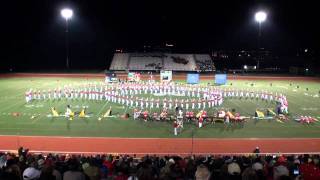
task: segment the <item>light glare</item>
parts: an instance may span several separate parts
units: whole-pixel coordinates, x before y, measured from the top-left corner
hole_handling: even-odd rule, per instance
[[[71,18],[73,14],[73,11],[71,9],[65,8],[67,9],[62,9],[61,12],[61,16],[67,20]]]
[[[260,23],[265,21],[267,17],[267,14],[265,12],[261,11],[260,11],[256,13],[255,16],[255,20]]]

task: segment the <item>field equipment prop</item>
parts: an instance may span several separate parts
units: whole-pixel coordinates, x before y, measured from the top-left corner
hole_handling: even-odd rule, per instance
[[[243,116],[242,116],[238,113],[233,113],[229,111],[219,110],[221,111],[219,111],[215,114],[214,114],[213,118],[212,123],[218,122],[222,122],[222,123],[226,122],[226,123],[232,122],[230,123],[244,122],[251,117]],[[235,111],[234,109],[233,111]],[[227,119],[227,122],[226,121]]]
[[[194,113],[193,111],[187,111],[186,114],[185,118],[186,116],[186,120],[187,122],[194,121],[195,118]]]
[[[218,112],[214,114],[212,121],[212,123],[214,123],[219,122],[224,123],[225,118],[226,116],[226,112],[223,110],[219,110]]]
[[[111,106],[103,116],[104,118],[108,117],[112,117],[112,109]]]
[[[59,117],[59,114],[54,107],[51,108],[52,116],[53,117]]]
[[[141,78],[141,74],[136,72],[129,72],[128,75],[128,81],[131,82],[139,82]]]
[[[105,113],[100,117],[98,119],[100,122],[103,118],[114,117],[112,114],[112,107],[110,106],[108,110],[105,112],[107,113]]]
[[[301,116],[294,119],[294,120],[302,124],[312,124],[316,122],[319,122],[319,120],[314,117],[308,116]]]
[[[90,117],[90,116],[86,114],[86,107],[84,106],[80,112],[78,116],[78,117],[82,118],[86,118]]]
[[[255,112],[255,114],[253,118],[254,119],[259,120],[261,120],[266,119],[264,120],[272,119],[275,117],[273,116],[266,116],[264,112],[262,110],[258,110],[258,108]]]
[[[203,124],[207,121],[208,115],[207,117],[207,112],[204,110],[202,110],[198,112],[196,116],[196,117],[198,121],[198,125],[200,129],[202,127],[202,123]]]
[[[141,112],[143,111],[136,109],[134,109],[134,110],[133,114],[134,112],[133,116],[134,120],[138,119],[141,115]]]
[[[283,123],[287,121],[288,119],[286,115],[282,114],[278,114],[274,112],[271,108],[267,108],[267,109],[263,111],[264,110],[256,110],[255,113],[255,117],[254,115],[253,119],[260,120],[271,120],[273,119],[280,123]]]
[[[65,113],[65,117],[69,118],[70,121],[73,120],[73,119],[75,115],[76,114],[72,111],[70,106],[68,105]]]
[[[147,122],[148,119],[149,121],[149,113],[146,109],[143,113],[142,111],[142,117],[145,122]]]
[[[199,82],[199,74],[198,74],[192,73],[194,74],[187,74],[187,83],[190,84],[198,84]]]
[[[159,116],[157,112],[154,112],[152,115],[152,119],[156,121],[160,121],[160,114]]]
[[[161,70],[160,73],[160,82],[165,82],[165,83],[173,81],[172,80],[172,71],[165,70]]]
[[[227,74],[216,74],[215,77],[215,84],[220,85],[225,85],[227,82]]]
[[[240,122],[238,123],[243,122],[244,122],[251,117],[241,116],[240,117],[240,113],[235,113],[233,117],[234,118],[230,118],[231,122],[237,123]]]
[[[117,79],[116,73],[115,73],[112,71],[106,71],[105,74],[105,83],[109,83],[118,82],[118,77]]]
[[[171,119],[169,118],[168,117],[168,112],[166,108],[164,108],[160,114],[160,120],[162,121],[166,121]]]

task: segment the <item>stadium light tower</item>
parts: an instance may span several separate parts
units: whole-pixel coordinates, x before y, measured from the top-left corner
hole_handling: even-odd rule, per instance
[[[69,19],[71,19],[73,15],[73,13],[72,9],[66,8],[65,8],[61,10],[61,15],[66,21],[66,28],[65,32],[66,36],[66,66],[68,70],[69,68],[69,44],[68,40],[69,42],[68,37],[68,23]]]
[[[258,11],[258,13],[257,11],[255,15],[255,19],[259,24],[259,38],[261,35],[261,23],[262,23],[266,20],[267,16],[267,14],[263,11]]]
[[[259,11],[255,13],[255,20],[258,22],[259,26],[258,42],[258,48],[260,52],[261,44],[260,46],[261,42],[260,43],[261,39],[261,24],[267,19],[267,15],[266,12],[262,11]],[[257,64],[257,69],[259,69],[259,66],[260,62],[258,59]],[[257,59],[263,58],[261,57]],[[261,54],[258,55],[261,56]]]

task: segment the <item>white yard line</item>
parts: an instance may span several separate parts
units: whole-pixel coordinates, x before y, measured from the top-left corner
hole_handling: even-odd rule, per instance
[[[97,115],[99,117],[101,112],[102,112],[105,107],[109,102],[108,100],[102,107],[99,111]]]

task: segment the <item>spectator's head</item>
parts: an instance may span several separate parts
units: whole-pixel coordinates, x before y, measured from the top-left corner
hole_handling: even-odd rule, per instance
[[[33,167],[28,167],[30,168],[25,169],[23,173],[23,180],[37,180],[40,176],[40,171],[39,171]]]
[[[313,159],[313,163],[318,166],[319,164],[319,157],[314,157]]]
[[[78,159],[72,158],[68,160],[68,166],[69,170],[73,171],[77,171],[79,168],[79,162],[76,160]]]
[[[16,163],[15,159],[8,159],[6,162],[6,166],[9,167],[12,165],[15,165]]]
[[[301,163],[299,159],[294,159],[294,164],[299,165]]]
[[[245,169],[242,174],[242,180],[257,180],[259,179],[257,175],[255,170],[252,168],[249,167]]]
[[[53,166],[44,165],[42,169],[41,170],[41,176],[40,174],[41,179],[51,179],[49,178],[53,177]]]
[[[172,158],[170,158],[168,162],[172,164],[176,163],[174,162],[176,161]]]
[[[254,171],[263,170],[263,166],[260,162],[256,162],[252,165],[252,169],[256,170]]]
[[[279,156],[277,162],[280,163],[285,163],[286,162],[286,158],[284,156],[280,156],[280,158]]]
[[[205,165],[201,164],[197,167],[197,169],[195,174],[195,178],[198,180],[208,180],[210,177],[210,173],[208,169]]]
[[[44,159],[40,159],[37,161],[38,165],[39,170],[40,169],[44,166],[45,162],[45,160]]]
[[[282,165],[280,165],[275,167],[274,168],[273,172],[274,178],[274,180],[278,180],[281,176],[289,176],[289,170],[287,169],[288,168]]]
[[[9,180],[10,178],[15,179],[20,179],[21,175],[21,172],[19,166],[15,164],[12,164],[6,168],[6,174],[7,172],[9,176],[10,174],[10,176]]]
[[[240,175],[241,171],[240,167],[237,163],[233,162],[231,163],[227,166],[228,172],[230,175]]]
[[[0,169],[5,166],[7,159],[6,155],[5,154],[1,156],[0,157]]]

